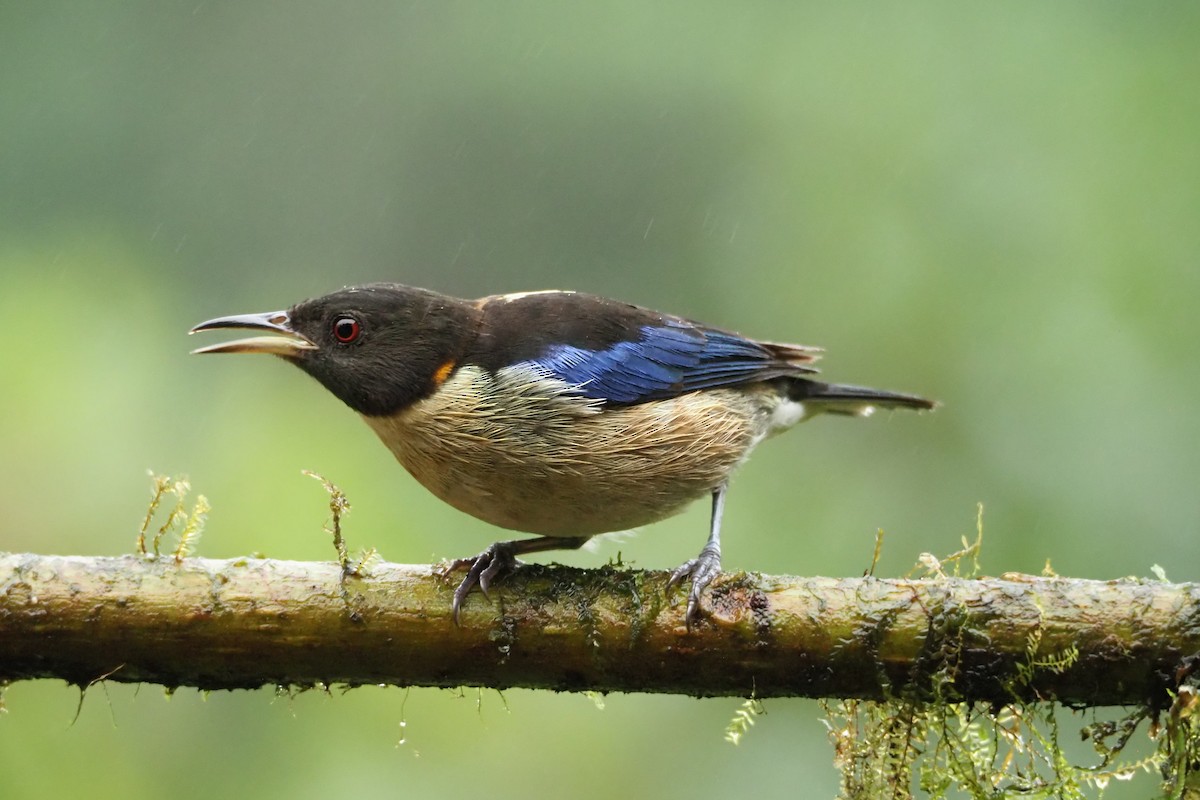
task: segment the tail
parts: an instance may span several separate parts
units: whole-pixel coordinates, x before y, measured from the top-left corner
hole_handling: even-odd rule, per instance
[[[788,398],[811,407],[813,412],[822,412],[856,416],[869,416],[878,408],[908,408],[918,410],[931,410],[937,407],[937,402],[915,395],[886,391],[853,385],[824,383],[805,379],[793,379],[789,387]]]

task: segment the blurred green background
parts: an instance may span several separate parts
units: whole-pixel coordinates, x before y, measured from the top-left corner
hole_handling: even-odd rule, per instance
[[[129,552],[148,494],[147,469],[186,474],[214,505],[200,555],[330,559],[325,493],[299,470],[320,470],[351,496],[350,544],[378,546],[389,561],[420,562],[474,554],[499,534],[426,495],[358,420],[297,369],[261,358],[189,358],[188,327],[218,314],[275,309],[356,281],[395,280],[468,296],[536,288],[572,288],[606,294],[767,338],[824,345],[829,378],[924,393],[946,403],[935,415],[819,420],[762,447],[736,480],[726,513],[726,567],[779,573],[857,575],[869,564],[876,528],[887,530],[880,575],[904,574],[923,550],[945,555],[974,529],[976,502],[986,504],[985,569],[1039,572],[1048,558],[1061,574],[1108,579],[1164,566],[1171,580],[1200,580],[1200,423],[1197,419],[1200,274],[1200,6],[1181,3],[830,4],[734,3],[5,3],[0,6],[0,316],[9,335],[0,353],[0,550],[104,555]],[[815,703],[777,700],[739,748],[721,741],[738,701],[645,696],[586,697],[543,693],[368,689],[280,698],[267,691],[210,694],[113,685],[89,691],[76,722],[76,690],[46,681],[11,686],[0,726],[0,797],[196,797],[233,796],[596,797],[832,797],[838,780]],[[618,553],[638,567],[673,568],[700,548],[708,510],[700,505],[627,541],[561,559],[598,566]],[[1148,796],[1151,778],[1123,796]]]

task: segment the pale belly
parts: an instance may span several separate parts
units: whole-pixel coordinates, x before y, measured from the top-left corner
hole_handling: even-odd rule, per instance
[[[566,385],[522,371],[504,370],[494,377],[474,367],[459,369],[438,392],[391,417],[363,417],[411,474],[434,494],[457,509],[504,528],[544,535],[575,536],[630,529],[671,516],[723,483],[759,440],[765,437],[779,398],[769,386],[756,390],[717,390],[616,409],[602,409],[598,403],[570,394]]]

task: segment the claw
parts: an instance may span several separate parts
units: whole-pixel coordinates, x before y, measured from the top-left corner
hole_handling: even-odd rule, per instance
[[[689,632],[702,615],[701,597],[705,589],[720,572],[721,564],[720,529],[723,512],[726,487],[723,483],[712,490],[712,512],[709,538],[697,558],[688,561],[673,572],[668,581],[668,589],[678,585],[685,578],[690,577],[691,581],[685,618],[686,627]]]
[[[500,574],[511,570],[521,562],[514,555],[499,550],[493,556],[485,569],[479,574],[478,581],[479,588],[483,595],[489,598],[488,591],[492,581]]]
[[[560,549],[577,549],[588,540],[587,536],[573,537],[542,537],[530,539],[495,542],[476,557],[456,560],[450,564],[449,571],[467,568],[467,574],[454,592],[452,606],[452,616],[456,626],[460,624],[459,620],[461,608],[470,592],[477,587],[485,597],[490,600],[488,592],[493,581],[512,571],[521,563],[516,556],[521,554]]]
[[[468,567],[467,574],[454,592],[452,604],[452,616],[456,626],[460,624],[460,610],[466,598],[474,588],[478,587],[483,595],[490,601],[488,590],[493,580],[503,572],[511,571],[520,563],[515,556],[513,542],[497,542],[475,557],[457,560],[451,564],[450,570]]]
[[[701,598],[704,591],[720,572],[720,549],[706,546],[696,558],[690,560],[673,571],[668,581],[668,589],[678,586],[686,578],[690,578],[690,585],[684,621],[689,632],[699,620],[702,614]]]

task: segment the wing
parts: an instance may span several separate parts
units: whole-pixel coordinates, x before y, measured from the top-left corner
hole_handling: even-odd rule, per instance
[[[810,366],[819,352],[816,348],[754,341],[743,336],[638,307],[584,294],[553,292],[490,299],[485,308],[485,322],[479,338],[485,351],[483,361],[493,368],[524,363],[576,387],[584,396],[616,405],[631,405],[702,389],[743,384],[788,375],[796,376],[817,371]]]

